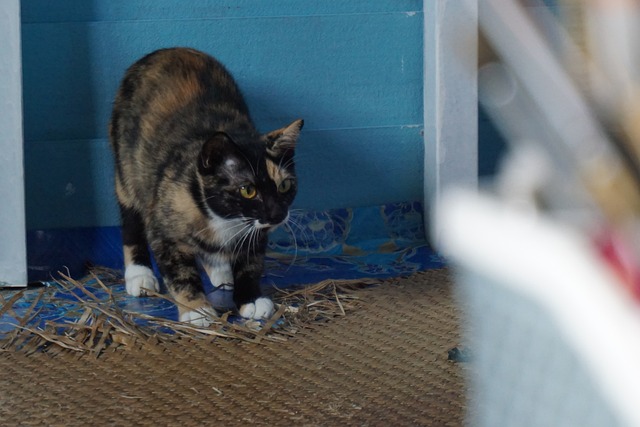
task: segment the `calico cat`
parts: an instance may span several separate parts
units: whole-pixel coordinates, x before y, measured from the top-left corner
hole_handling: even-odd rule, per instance
[[[289,208],[296,194],[297,184],[294,163],[294,149],[304,121],[298,119],[284,128],[262,135],[257,132],[237,84],[221,63],[204,53],[189,48],[171,48],[154,51],[133,64],[126,72],[115,98],[109,132],[115,159],[115,187],[121,213],[126,289],[132,296],[145,296],[147,290],[159,291],[159,285],[151,267],[150,247],[168,289],[177,302],[180,320],[203,326],[210,324],[208,317],[217,314],[205,297],[198,269],[201,264],[215,287],[233,288],[233,299],[240,315],[246,318],[262,319],[270,317],[275,309],[271,300],[261,295],[260,284],[268,231],[287,220]]]

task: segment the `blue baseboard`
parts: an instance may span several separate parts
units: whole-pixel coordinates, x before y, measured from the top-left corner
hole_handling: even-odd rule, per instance
[[[372,207],[296,212],[291,213],[296,225],[289,229],[285,227],[276,230],[271,236],[267,261],[267,271],[263,281],[265,285],[285,285],[310,283],[328,278],[386,277],[410,274],[415,271],[444,266],[444,260],[432,251],[425,238],[422,205],[418,202],[405,202]],[[86,274],[89,266],[101,266],[114,269],[123,269],[121,227],[90,227],[40,230],[32,230],[27,233],[28,271],[29,281],[49,281],[59,277],[58,271],[74,277],[80,277]]]
[[[120,227],[83,227],[75,228],[32,230],[27,232],[27,251],[28,277],[29,281],[48,281],[57,276],[57,272],[63,272],[73,277],[77,277],[85,274],[88,266],[97,265],[120,270],[123,266],[122,249],[122,243]]]

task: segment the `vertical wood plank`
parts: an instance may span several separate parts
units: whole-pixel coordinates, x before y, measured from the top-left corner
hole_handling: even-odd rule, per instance
[[[26,248],[24,194],[22,111],[20,33],[20,0],[3,0],[0,4],[0,40],[4,40],[0,45],[0,91],[0,286],[25,286],[27,281],[26,268]]]
[[[451,186],[477,187],[478,172],[477,123],[478,119],[477,100],[477,50],[478,8],[477,1],[443,0],[423,0],[424,14],[424,176],[425,229],[431,232],[430,241],[437,245],[439,241],[439,227],[430,213],[438,208],[444,190]]]

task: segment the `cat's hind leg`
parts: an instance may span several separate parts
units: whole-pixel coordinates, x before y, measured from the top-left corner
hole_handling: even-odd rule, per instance
[[[120,207],[122,223],[122,232],[125,272],[126,289],[128,294],[134,296],[146,296],[148,291],[159,292],[159,283],[152,270],[151,260],[144,228],[144,224],[140,213],[131,208],[126,207],[120,202]]]

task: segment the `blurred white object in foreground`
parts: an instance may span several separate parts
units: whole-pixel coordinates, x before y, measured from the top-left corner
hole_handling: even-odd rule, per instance
[[[460,294],[469,313],[470,343],[476,359],[472,371],[476,373],[472,398],[471,424],[486,426],[538,425],[587,426],[640,426],[640,307],[622,288],[613,274],[603,263],[587,237],[568,226],[553,222],[542,215],[535,215],[473,192],[450,190],[435,215],[441,227],[441,251],[453,262],[458,277]]]

